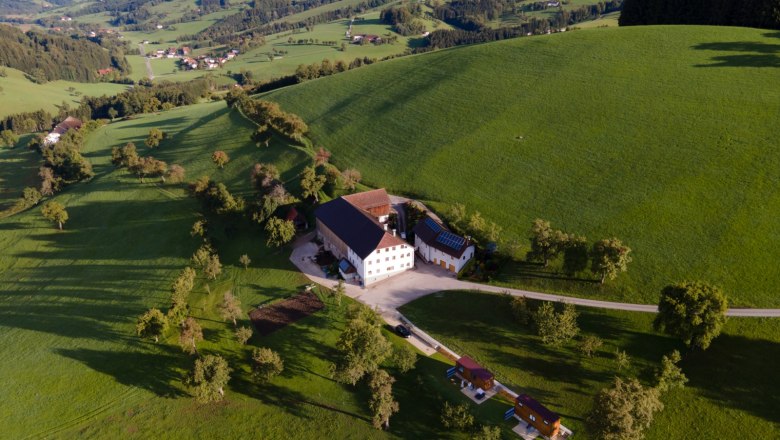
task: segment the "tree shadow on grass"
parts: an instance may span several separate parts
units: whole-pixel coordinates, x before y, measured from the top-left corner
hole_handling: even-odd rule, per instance
[[[181,389],[173,384],[182,380],[181,369],[187,368],[186,359],[179,354],[172,355],[173,347],[166,347],[166,353],[156,353],[133,351],[107,351],[87,349],[56,349],[57,353],[64,357],[76,360],[96,371],[112,376],[121,384],[140,388],[150,391],[161,397],[172,398],[187,395]]]
[[[777,366],[780,361],[780,343],[762,339],[755,339],[726,334],[718,337],[705,352],[690,352],[685,355],[680,365],[689,379],[688,387],[696,388],[706,398],[721,406],[727,406],[753,415],[774,423],[780,423],[780,377]]]
[[[695,67],[756,67],[760,68],[767,67],[780,67],[780,44],[774,44],[758,42],[718,42],[714,43],[702,43],[692,47],[696,50],[706,50],[722,52],[736,52],[732,55],[718,55],[711,58],[712,63],[695,65]],[[768,36],[774,36],[777,34],[764,34]]]

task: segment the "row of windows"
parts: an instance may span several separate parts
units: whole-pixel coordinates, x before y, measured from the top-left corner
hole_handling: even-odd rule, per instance
[[[395,268],[395,266],[389,266],[386,271],[387,272],[393,271]],[[401,268],[407,267],[411,267],[411,263],[406,263],[405,267],[402,263]],[[368,271],[368,275],[372,275],[374,271],[370,270]],[[381,269],[377,269],[377,274],[381,273]]]
[[[389,252],[394,251],[396,250],[398,246],[394,246],[391,248],[384,248],[385,250],[385,252]],[[401,249],[405,249],[408,247],[405,245],[401,245],[400,247]],[[377,253],[381,253],[383,249],[377,249]]]
[[[410,257],[412,253],[408,253],[404,255],[401,255],[401,257]],[[385,262],[390,261],[390,257],[385,257]],[[370,260],[368,260],[366,264],[371,265],[373,262]],[[378,265],[381,261],[381,259],[377,259],[376,262]],[[391,260],[395,260],[397,256],[393,256]]]

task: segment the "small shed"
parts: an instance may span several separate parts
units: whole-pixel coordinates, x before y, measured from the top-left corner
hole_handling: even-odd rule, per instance
[[[354,266],[346,259],[342,258],[339,263],[339,271],[341,275],[345,280],[349,281],[355,279],[357,275],[357,272]]]
[[[468,356],[464,356],[456,361],[456,371],[462,378],[470,382],[475,386],[487,391],[493,388],[494,384],[494,375],[488,370],[481,366]]]
[[[557,435],[560,429],[560,416],[547,408],[531,397],[526,394],[521,394],[515,400],[515,414],[535,428],[543,435],[551,438]]]

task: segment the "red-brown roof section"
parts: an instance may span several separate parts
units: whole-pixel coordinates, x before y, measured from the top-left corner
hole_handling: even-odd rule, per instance
[[[456,363],[460,365],[471,372],[473,377],[477,377],[484,380],[488,380],[493,378],[493,374],[488,370],[483,367],[467,356],[462,356]]]
[[[385,216],[390,214],[390,200],[386,190],[382,188],[383,189],[378,189],[354,194],[341,196],[347,201],[354,206],[367,212],[376,217]]]

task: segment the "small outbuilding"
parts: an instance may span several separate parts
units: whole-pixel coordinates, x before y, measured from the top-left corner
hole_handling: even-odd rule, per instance
[[[494,375],[488,370],[481,366],[468,356],[464,356],[456,361],[456,372],[460,377],[485,391],[491,390],[494,386]]]
[[[515,400],[515,415],[519,417],[538,430],[543,435],[549,438],[556,436],[560,429],[560,416],[547,408],[531,397],[526,394],[521,394]]]

